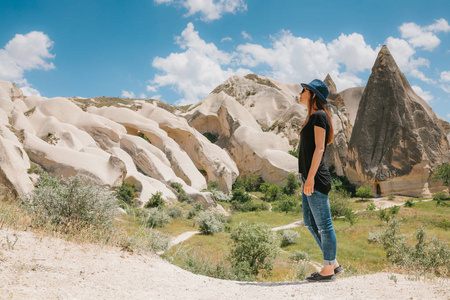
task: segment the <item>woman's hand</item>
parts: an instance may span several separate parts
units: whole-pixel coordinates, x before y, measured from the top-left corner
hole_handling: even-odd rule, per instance
[[[307,195],[311,195],[314,191],[314,178],[312,177],[308,177],[304,184],[304,188],[303,192]]]

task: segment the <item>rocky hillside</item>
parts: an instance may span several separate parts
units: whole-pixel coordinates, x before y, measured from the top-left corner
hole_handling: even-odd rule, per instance
[[[124,180],[138,185],[141,202],[145,203],[155,192],[161,192],[166,201],[175,201],[177,194],[169,184],[179,182],[189,195],[206,208],[222,211],[209,192],[202,192],[210,182],[217,182],[221,190],[228,192],[238,176],[255,174],[274,184],[283,184],[289,172],[297,172],[297,159],[288,152],[296,149],[299,141],[299,131],[307,115],[307,107],[298,103],[299,84],[287,84],[253,74],[244,77],[234,76],[225,81],[200,102],[189,107],[175,107],[153,99],[90,98],[48,98],[36,96],[25,97],[17,86],[8,82],[0,82],[0,180],[3,187],[21,196],[31,191],[38,176],[36,170],[43,169],[51,174],[67,176],[82,173],[99,184],[112,187],[120,185]],[[381,195],[392,193],[415,196],[425,196],[444,189],[441,182],[431,182],[429,178],[434,166],[449,160],[449,148],[450,124],[434,114],[430,106],[416,95],[394,61],[387,48],[382,47],[366,87],[358,87],[338,93],[331,76],[324,79],[331,91],[327,107],[334,129],[334,142],[327,148],[326,159],[327,166],[339,175],[346,176],[357,185],[369,185]]]

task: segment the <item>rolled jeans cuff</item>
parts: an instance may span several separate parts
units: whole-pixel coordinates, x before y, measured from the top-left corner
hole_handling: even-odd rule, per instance
[[[334,265],[336,264],[336,260],[335,259],[333,260],[323,260],[323,265]]]

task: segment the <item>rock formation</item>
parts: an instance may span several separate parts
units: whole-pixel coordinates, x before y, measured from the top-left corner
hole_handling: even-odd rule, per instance
[[[348,159],[346,175],[353,182],[372,186],[378,194],[386,194],[393,193],[420,196],[429,196],[435,189],[436,183],[430,181],[430,171],[435,165],[443,162],[448,149],[448,140],[439,123],[438,119],[428,104],[415,94],[405,77],[399,69],[386,46],[383,46],[372,69],[372,73],[364,90],[356,117],[355,123],[348,149]]]

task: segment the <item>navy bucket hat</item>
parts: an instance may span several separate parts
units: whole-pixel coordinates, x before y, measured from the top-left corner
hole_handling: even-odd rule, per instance
[[[313,79],[309,84],[301,83],[302,88],[307,88],[315,94],[324,104],[328,104],[328,101],[326,100],[329,95],[329,90],[326,84],[322,81],[318,79]]]

